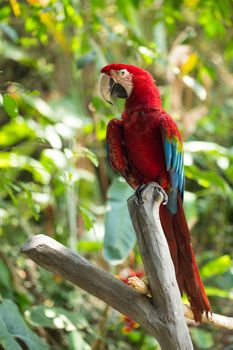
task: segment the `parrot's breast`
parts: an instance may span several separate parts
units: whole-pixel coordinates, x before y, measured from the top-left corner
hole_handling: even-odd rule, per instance
[[[138,181],[142,184],[154,181],[158,182],[166,189],[169,184],[169,175],[166,169],[162,137],[161,135],[159,119],[160,117],[160,112],[147,113],[138,111],[130,115],[124,114],[123,119],[124,134],[130,167],[138,174]]]

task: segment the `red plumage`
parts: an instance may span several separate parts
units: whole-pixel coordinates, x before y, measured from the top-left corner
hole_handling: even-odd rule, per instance
[[[194,316],[195,320],[201,322],[203,312],[205,312],[207,316],[211,309],[209,301],[206,295],[195,258],[194,252],[191,243],[191,239],[184,212],[180,195],[178,195],[178,210],[176,214],[172,215],[166,207],[167,206],[160,206],[160,216],[161,222],[169,247],[175,269],[177,282],[181,293],[185,292],[187,294]]]
[[[212,311],[201,280],[191,244],[190,234],[182,206],[182,196],[184,188],[183,163],[183,152],[181,136],[174,121],[162,108],[159,91],[151,75],[146,71],[132,65],[112,64],[103,68],[101,72],[113,77],[115,82],[125,84],[132,83],[133,88],[126,101],[125,108],[121,119],[112,119],[109,123],[107,129],[107,140],[110,164],[114,170],[120,173],[133,188],[155,181],[161,185],[167,193],[169,198],[168,205],[160,208],[161,223],[166,236],[176,273],[177,280],[181,293],[186,292],[188,296],[196,321],[201,321],[203,311],[207,314]],[[128,80],[121,78],[120,73]]]

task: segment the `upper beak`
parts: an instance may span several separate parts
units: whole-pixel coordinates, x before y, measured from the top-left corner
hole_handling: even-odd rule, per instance
[[[99,86],[100,92],[102,96],[108,103],[112,104],[111,99],[110,81],[110,76],[104,73],[102,73],[100,77],[99,84]]]
[[[104,73],[102,73],[100,77],[99,86],[101,95],[108,103],[113,104],[111,101],[111,96],[115,96],[121,98],[127,98],[129,95],[129,91],[126,90],[129,90],[122,85],[118,83],[110,76]]]

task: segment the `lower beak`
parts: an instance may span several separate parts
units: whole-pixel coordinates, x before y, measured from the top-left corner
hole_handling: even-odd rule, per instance
[[[115,96],[121,98],[127,98],[128,96],[128,94],[125,88],[120,84],[116,82],[113,78],[108,75],[104,73],[102,73],[100,79],[99,84],[100,92],[102,96],[108,103],[113,104],[111,100],[111,96]]]

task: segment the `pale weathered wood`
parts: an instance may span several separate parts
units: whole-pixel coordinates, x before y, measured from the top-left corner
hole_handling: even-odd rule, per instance
[[[175,275],[174,265],[173,265],[166,239],[161,226],[159,215],[159,209],[160,205],[164,199],[164,195],[161,188],[155,183],[151,183],[145,187],[142,191],[130,197],[128,201],[128,206],[133,225],[137,235],[140,252],[151,292],[152,300],[157,312],[158,317],[166,326],[166,331],[164,335],[164,344],[160,343],[162,348],[168,350],[189,350],[193,348],[188,329],[184,316],[182,303],[180,294]]]
[[[204,314],[203,313],[202,320],[202,324],[206,324],[214,326],[218,328],[220,328],[228,330],[233,330],[233,317],[226,316],[214,313],[212,313],[212,315],[208,317]],[[189,305],[183,304],[184,310],[184,316],[189,320],[193,320],[194,324],[194,325],[198,325],[198,324],[194,322],[194,317],[191,309]]]
[[[208,324],[216,327],[228,330],[233,330],[233,317],[226,316],[214,313],[212,313],[210,317],[209,315],[208,318],[204,313],[202,316],[202,320],[201,324]],[[135,276],[128,278],[128,284],[135,290],[141,294],[151,296],[150,290],[148,284],[146,283],[141,279]],[[184,315],[188,326],[191,325],[196,327],[200,325],[200,323],[195,322],[193,313],[189,305],[183,303]]]
[[[152,296],[152,300],[146,296],[141,295],[110,274],[92,264],[87,260],[48,236],[42,235],[38,235],[31,238],[26,242],[22,248],[22,252],[41,266],[55,273],[59,274],[66,279],[93,295],[97,297],[120,312],[128,316],[137,322],[156,338],[163,350],[191,350],[193,349],[188,330],[183,314],[183,310],[174,270],[167,243],[160,224],[159,213],[159,207],[163,198],[157,184],[152,184],[148,185],[139,196],[135,195],[129,199],[128,204],[131,216],[137,235],[140,249],[146,273],[149,278],[149,282]]]
[[[69,281],[93,295],[97,297],[123,314],[127,315],[138,323],[156,338],[161,345],[166,343],[165,338],[167,333],[166,329],[167,325],[163,321],[157,314],[156,310],[153,306],[150,299],[146,296],[141,295],[109,273],[97,267],[84,258],[79,255],[50,237],[43,235],[38,235],[27,240],[21,250],[26,255],[39,265],[50,271],[60,275]],[[162,349],[170,350],[169,347],[163,346]],[[171,350],[175,350],[174,346]]]

